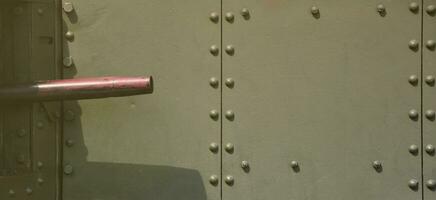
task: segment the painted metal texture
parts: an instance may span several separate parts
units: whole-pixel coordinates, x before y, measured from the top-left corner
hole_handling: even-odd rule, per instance
[[[59,127],[60,103],[33,104],[31,103],[10,105],[0,104],[0,199],[34,200],[56,200],[59,192],[58,157],[60,152],[58,143],[60,126]],[[0,85],[22,83],[36,80],[53,79],[59,78],[57,69],[56,58],[59,50],[59,43],[55,42],[58,28],[56,28],[55,0],[25,1],[11,1],[1,0],[0,8]]]
[[[149,94],[153,92],[152,77],[98,77],[94,78],[82,78],[72,79],[54,80],[38,81],[31,83],[0,86],[0,102],[11,102],[46,101],[77,100],[84,99],[90,99],[128,96],[145,94]]]
[[[220,152],[220,63],[220,25],[210,13],[220,13],[220,2],[213,0],[166,0],[133,0],[129,1],[111,0],[98,1],[82,0],[63,1],[63,35],[64,39],[63,60],[63,78],[106,76],[134,76],[140,74],[153,74],[155,85],[154,92],[150,95],[83,101],[64,101],[62,200],[85,200],[89,199],[116,200],[154,199],[158,200],[220,200],[220,177],[221,169]]]
[[[229,80],[230,86],[223,87],[222,109],[227,114],[223,121],[223,143],[227,148],[222,157],[224,182],[222,190],[222,199],[228,200],[343,199],[365,200],[370,199],[422,199],[421,174],[421,158],[416,149],[420,147],[421,140],[420,109],[420,65],[421,11],[416,9],[421,3],[408,0],[391,1],[387,0],[295,0],[291,1],[273,0],[241,1],[223,0],[223,15],[227,16],[223,24],[223,48],[227,49],[223,57],[223,80]]]

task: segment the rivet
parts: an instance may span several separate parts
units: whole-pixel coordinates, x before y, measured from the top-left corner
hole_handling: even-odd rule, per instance
[[[69,175],[71,175],[73,172],[73,166],[68,164],[64,166],[64,174]]]
[[[311,9],[311,13],[314,15],[319,15],[320,13],[319,8],[315,7],[317,6],[312,6]]]
[[[250,167],[249,162],[244,160],[244,161],[241,162],[241,168],[245,171],[249,171]]]
[[[294,161],[291,161],[290,165],[292,169],[296,172],[299,172],[300,170],[300,166],[298,162],[299,161],[292,160]]]
[[[65,38],[70,41],[74,40],[74,36],[75,37],[73,32],[71,31],[67,31],[65,34]]]
[[[432,179],[430,179],[426,181],[426,185],[428,189],[432,190],[436,189],[436,181]]]
[[[38,124],[36,124],[39,129],[41,129],[45,126],[44,125],[40,120],[39,122],[36,123]]]
[[[227,143],[225,146],[225,148],[226,152],[231,153],[235,152],[234,151],[234,145],[231,143]]]
[[[378,172],[381,172],[382,170],[382,165],[381,161],[375,160],[377,161],[373,161],[372,165],[374,169]]]
[[[18,163],[23,164],[25,163],[25,156],[22,154],[21,154],[17,156],[17,161]]]
[[[230,12],[229,12],[225,14],[225,17],[226,21],[230,22],[231,24],[234,20],[234,14]]]
[[[216,110],[211,110],[209,114],[209,115],[212,119],[217,120],[219,116],[219,112]]]
[[[409,45],[408,43],[409,48],[413,50],[417,50],[419,46],[419,42],[418,41],[413,39],[414,40],[409,41]]]
[[[37,162],[37,166],[40,170],[43,166],[43,163],[40,161]]]
[[[378,6],[377,4],[377,11],[381,16],[385,16],[386,12],[386,9],[384,5],[383,4],[379,4]]]
[[[68,57],[64,57],[63,60],[63,65],[68,68],[72,66],[73,66],[74,62],[73,63],[73,58],[70,56],[66,56]]]
[[[412,144],[409,148],[409,152],[414,155],[417,155],[419,152],[419,147],[418,146],[413,144],[413,146]]]
[[[410,189],[411,188],[413,190],[414,190],[418,189],[419,183],[419,181],[415,179],[412,179],[408,181],[408,185]]]
[[[73,111],[69,110],[66,110],[64,113],[64,120],[67,121],[73,121],[75,119],[75,115]]]
[[[225,82],[225,85],[229,88],[233,88],[234,86],[234,80],[231,78],[227,78]]]
[[[25,189],[25,192],[29,195],[31,195],[33,192],[32,188],[28,187]]]
[[[71,13],[74,9],[74,7],[72,3],[70,2],[65,2],[63,5],[63,10],[67,13]]]
[[[234,55],[235,50],[233,45],[227,45],[225,49],[226,53],[229,55]]]
[[[74,144],[75,143],[74,140],[70,139],[67,139],[65,142],[66,146],[68,147],[72,147]]]
[[[416,2],[411,2],[409,5],[409,10],[414,13],[418,12],[419,10],[419,4]]]
[[[431,110],[427,110],[425,113],[426,118],[430,120],[433,120],[435,117],[435,111]]]
[[[425,81],[428,85],[433,86],[435,82],[435,77],[431,75],[429,75],[425,77]]]
[[[44,11],[42,8],[38,8],[37,11],[38,15],[41,16],[43,15]]]
[[[26,130],[24,129],[20,129],[19,131],[18,129],[17,135],[18,137],[22,137],[26,136]]]
[[[231,110],[227,110],[225,114],[225,116],[228,120],[233,121],[235,117],[235,115],[233,111]]]
[[[433,40],[428,40],[426,43],[426,47],[430,50],[434,50],[436,45],[436,42]]]
[[[435,152],[435,147],[433,145],[429,144],[427,146],[426,144],[425,150],[429,155],[433,155]]]
[[[419,78],[418,80],[418,76],[414,75],[411,75],[408,80],[410,84],[415,85],[417,85]]]
[[[15,191],[11,189],[8,191],[9,196],[11,197],[15,196]]]
[[[419,114],[417,110],[413,109],[411,110],[410,110],[408,114],[411,119],[416,120],[419,116]]]
[[[436,10],[436,9],[435,5],[429,5],[428,7],[427,5],[426,12],[430,15],[434,15]]]
[[[38,184],[42,185],[44,183],[44,179],[40,178],[37,179]]]
[[[215,186],[218,185],[219,181],[219,179],[217,175],[211,175],[209,178],[210,185],[211,184]]]
[[[215,56],[219,55],[219,47],[216,45],[212,45],[210,48],[210,53]]]
[[[219,145],[216,143],[211,143],[209,146],[209,150],[214,153],[217,153],[219,149]]]
[[[250,17],[250,13],[248,9],[247,8],[243,8],[241,11],[241,15],[242,15],[244,19],[248,20]]]
[[[234,177],[230,175],[227,175],[225,178],[225,182],[227,185],[232,186],[234,183]]]
[[[211,79],[210,77],[209,83],[211,87],[216,88],[219,86],[219,80],[217,78],[213,77]]]

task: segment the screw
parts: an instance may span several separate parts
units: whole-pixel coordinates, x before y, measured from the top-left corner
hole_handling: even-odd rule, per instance
[[[435,82],[435,77],[431,75],[427,75],[429,76],[426,76],[425,81],[428,85],[433,86]]]
[[[428,118],[426,119],[433,120],[435,117],[435,111],[431,110],[427,110],[425,113],[425,116]]]
[[[234,145],[231,143],[227,143],[225,147],[226,152],[230,153],[230,154],[234,152]]]
[[[418,154],[419,150],[419,147],[418,146],[413,144],[413,146],[412,144],[409,148],[409,152],[414,155]]]
[[[429,155],[433,155],[435,151],[435,147],[433,145],[429,144],[427,146],[426,144],[425,150]]]
[[[436,42],[433,40],[428,40],[426,43],[426,47],[430,50],[434,50],[436,45]]]
[[[428,7],[427,5],[426,11],[429,15],[433,16],[435,14],[436,8],[434,5],[429,5]]]
[[[209,17],[209,18],[212,22],[217,23],[219,22],[219,14],[215,12],[212,12]]]
[[[378,172],[381,172],[382,170],[382,165],[381,161],[376,160],[375,162],[374,160],[372,165],[374,169]]]
[[[233,23],[234,19],[234,14],[230,12],[229,12],[225,14],[225,17],[226,21],[230,22],[228,23]]]
[[[71,13],[74,9],[74,7],[72,3],[70,2],[65,2],[63,5],[63,10],[67,13]]]
[[[234,177],[230,175],[228,175],[225,177],[225,181],[227,185],[232,186],[234,183]]]
[[[210,184],[214,185],[215,186],[219,183],[219,179],[217,175],[213,175],[211,176],[210,176],[209,180]]]
[[[418,80],[418,76],[415,75],[411,75],[408,80],[410,84],[415,85],[413,86],[417,85],[419,78]]]
[[[75,36],[74,37],[74,33],[71,31],[67,31],[65,34],[65,38],[70,41],[73,41]]]
[[[419,10],[419,4],[416,2],[411,2],[409,5],[409,10],[414,13],[417,13]]]
[[[233,121],[235,117],[235,115],[233,111],[231,110],[227,110],[225,114],[226,118],[231,121]]]
[[[219,145],[216,143],[211,143],[209,147],[209,150],[214,153],[217,153],[219,149]]]
[[[219,116],[219,112],[216,110],[211,110],[209,114],[209,115],[212,119],[217,120]]]
[[[228,55],[234,55],[235,50],[233,46],[234,45],[227,45],[225,50]]]
[[[418,118],[419,114],[417,110],[413,109],[409,111],[409,117],[414,120],[416,120]]]
[[[414,179],[412,179],[408,181],[408,185],[410,189],[411,188],[413,190],[419,189],[418,188],[419,184],[418,180]]]
[[[219,55],[219,47],[216,45],[212,45],[210,48],[210,53],[215,56]]]
[[[211,79],[210,77],[209,83],[211,87],[216,88],[219,86],[219,80],[217,78],[213,77]]]
[[[419,46],[419,42],[418,41],[413,39],[414,40],[409,41],[409,45],[408,43],[410,49],[416,51],[417,50]]]
[[[428,179],[430,180],[427,180],[426,184],[427,188],[430,188],[428,189],[432,190],[436,189],[436,181],[432,179]]]

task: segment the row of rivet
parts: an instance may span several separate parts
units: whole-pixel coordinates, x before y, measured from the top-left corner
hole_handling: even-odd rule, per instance
[[[33,193],[33,189],[29,186],[25,188],[24,191],[27,195],[32,195]],[[9,189],[8,192],[8,196],[11,197],[11,198],[16,196],[16,193],[14,189]],[[40,161],[39,160],[36,164],[36,166],[39,172],[42,169],[43,165],[44,164]],[[42,178],[37,178],[37,182],[40,186],[41,185],[44,183],[44,179]]]
[[[64,2],[63,5],[63,9],[66,14],[70,14],[74,11],[74,7],[72,3],[70,2]],[[63,65],[67,68],[69,68],[73,66],[74,62],[73,63],[73,59],[71,56],[67,56],[63,58]],[[73,32],[71,31],[67,31],[65,34],[65,39],[71,42],[74,40],[75,36]]]

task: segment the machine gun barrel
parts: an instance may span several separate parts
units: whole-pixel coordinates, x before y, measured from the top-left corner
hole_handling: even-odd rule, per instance
[[[81,78],[73,79],[55,80],[37,81],[32,83],[26,84],[10,85],[0,86],[0,102],[31,101],[31,102],[46,101],[75,100],[84,99],[91,99],[113,97],[130,96],[135,95],[148,94],[153,92],[153,82],[152,77],[98,77],[94,78]]]

